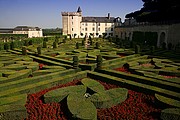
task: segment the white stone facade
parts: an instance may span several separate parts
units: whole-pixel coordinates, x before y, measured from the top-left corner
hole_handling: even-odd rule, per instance
[[[108,37],[109,36],[113,36],[114,29],[114,25],[118,22],[117,21],[116,19],[118,18],[110,17],[110,15],[109,13],[107,17],[82,17],[82,12],[80,6],[77,11],[78,12],[63,12],[61,13],[62,17],[63,33],[63,35],[70,35],[74,38],[81,38],[85,36],[86,34],[87,36],[92,35],[94,37],[99,37],[99,35],[103,35],[103,33],[106,33]],[[120,23],[121,23],[121,19],[120,21],[118,21]]]
[[[38,28],[39,27],[35,27],[21,26],[17,26],[17,27],[13,29],[13,34],[27,34],[28,36],[28,38],[37,37],[43,37],[43,34],[42,29]]]

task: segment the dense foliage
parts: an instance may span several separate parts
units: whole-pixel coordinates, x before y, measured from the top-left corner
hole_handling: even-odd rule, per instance
[[[178,16],[178,11],[180,11],[180,4],[179,0],[142,0],[144,3],[143,8],[140,9],[140,10],[133,12],[130,13],[126,15],[126,18],[134,18],[139,22],[154,22],[171,21],[178,21],[180,20],[180,16]]]

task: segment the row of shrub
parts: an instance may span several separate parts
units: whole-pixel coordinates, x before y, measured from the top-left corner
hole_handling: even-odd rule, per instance
[[[149,94],[153,94],[154,92],[156,93],[160,93],[164,95],[172,98],[173,99],[180,100],[179,95],[180,97],[180,94],[177,92],[162,88],[160,87],[162,86],[155,86],[142,83],[141,83],[138,81],[137,81],[126,79],[121,78],[117,76],[116,77],[113,75],[111,74],[113,73],[117,74],[121,72],[116,72],[112,70],[111,71],[110,73],[106,72],[110,70],[98,70],[98,72],[94,72],[90,71],[88,72],[88,76],[93,79],[96,79],[107,82],[108,83],[121,85],[120,86],[133,90],[135,90],[141,92],[145,92],[145,93],[147,92]]]
[[[25,93],[32,93],[37,91],[38,90],[43,90],[43,89],[58,85],[58,84],[65,83],[70,81],[76,77],[82,76],[85,74],[83,73],[75,74],[80,70],[74,70],[70,69],[70,70],[63,71],[51,73],[50,74],[38,76],[30,78],[15,80],[17,81],[7,83],[2,86],[1,89],[3,91],[0,91],[0,98],[3,97],[9,96],[22,94]]]

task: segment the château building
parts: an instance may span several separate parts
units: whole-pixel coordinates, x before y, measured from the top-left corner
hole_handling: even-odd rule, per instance
[[[42,29],[38,27],[34,27],[24,26],[18,26],[13,29],[13,34],[27,34],[28,36],[28,38],[37,37],[42,37],[43,36]]]
[[[114,32],[114,26],[116,25],[120,25],[121,23],[121,18],[117,17],[118,18],[112,17],[111,18],[110,13],[108,13],[107,17],[83,17],[82,15],[82,11],[80,7],[79,6],[77,12],[63,12],[61,13],[62,17],[63,35],[71,35],[71,37],[76,38],[81,38],[85,36],[85,35],[89,36],[90,35],[94,37],[99,37],[101,34],[101,37],[104,33],[106,36],[106,37],[111,36],[113,36]]]
[[[17,27],[10,29],[5,29],[7,28],[1,29],[0,30],[0,34],[26,34],[28,38],[37,37],[43,37],[43,33],[41,28],[37,27],[23,26],[17,26]]]

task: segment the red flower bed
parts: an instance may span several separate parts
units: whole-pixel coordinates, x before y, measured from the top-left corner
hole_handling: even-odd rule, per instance
[[[79,80],[75,80],[66,84],[61,85],[47,89],[41,91],[37,93],[31,94],[28,95],[28,98],[25,106],[27,110],[28,116],[26,119],[27,120],[65,120],[70,119],[70,114],[67,108],[66,100],[63,100],[59,103],[49,103],[47,104],[43,103],[43,99],[42,96],[49,91],[54,90],[58,88],[64,87],[71,86],[75,85],[79,83]]]
[[[121,53],[116,55],[119,55],[120,57],[124,57],[128,55]]]
[[[130,73],[128,70],[128,68],[122,67],[118,68],[114,69],[114,70],[123,72]]]
[[[44,68],[42,67],[46,65],[42,63],[39,63],[39,69],[40,69]]]
[[[136,120],[134,119],[142,120],[159,119],[161,108],[154,104],[155,100],[154,96],[141,93],[130,90],[128,90],[128,98],[122,103],[113,107],[104,109],[97,109],[98,118],[99,120],[112,119],[121,119]],[[28,116],[26,120],[67,120],[71,119],[71,115],[67,107],[67,102],[68,101],[64,100],[59,103],[49,103],[47,104],[43,103],[43,99],[42,96],[48,91],[63,87],[75,85],[80,84],[80,80],[74,80],[74,81],[48,89],[46,89],[34,94],[30,94],[29,93],[27,102],[25,106],[26,106],[28,114]],[[103,82],[98,80],[105,88],[106,90],[119,87],[118,85],[111,84]]]
[[[176,76],[172,76],[160,75],[163,76],[165,78],[178,78]]]
[[[57,56],[57,54],[52,54],[49,56],[53,57]]]
[[[128,99],[127,99],[122,103],[118,105],[114,106],[110,108],[103,109],[99,109],[97,110],[98,114],[98,118],[99,120],[110,119],[114,119],[118,120],[122,119],[135,120],[148,120],[159,119],[161,110],[161,108],[157,106],[155,106],[155,97],[151,95],[149,95],[142,93],[137,92],[130,90],[128,90]],[[119,87],[119,86],[111,84],[108,84],[104,82],[100,81],[97,82],[99,82],[104,86],[106,90]]]
[[[154,66],[150,63],[145,63],[147,64],[141,64],[141,66],[147,67]]]

